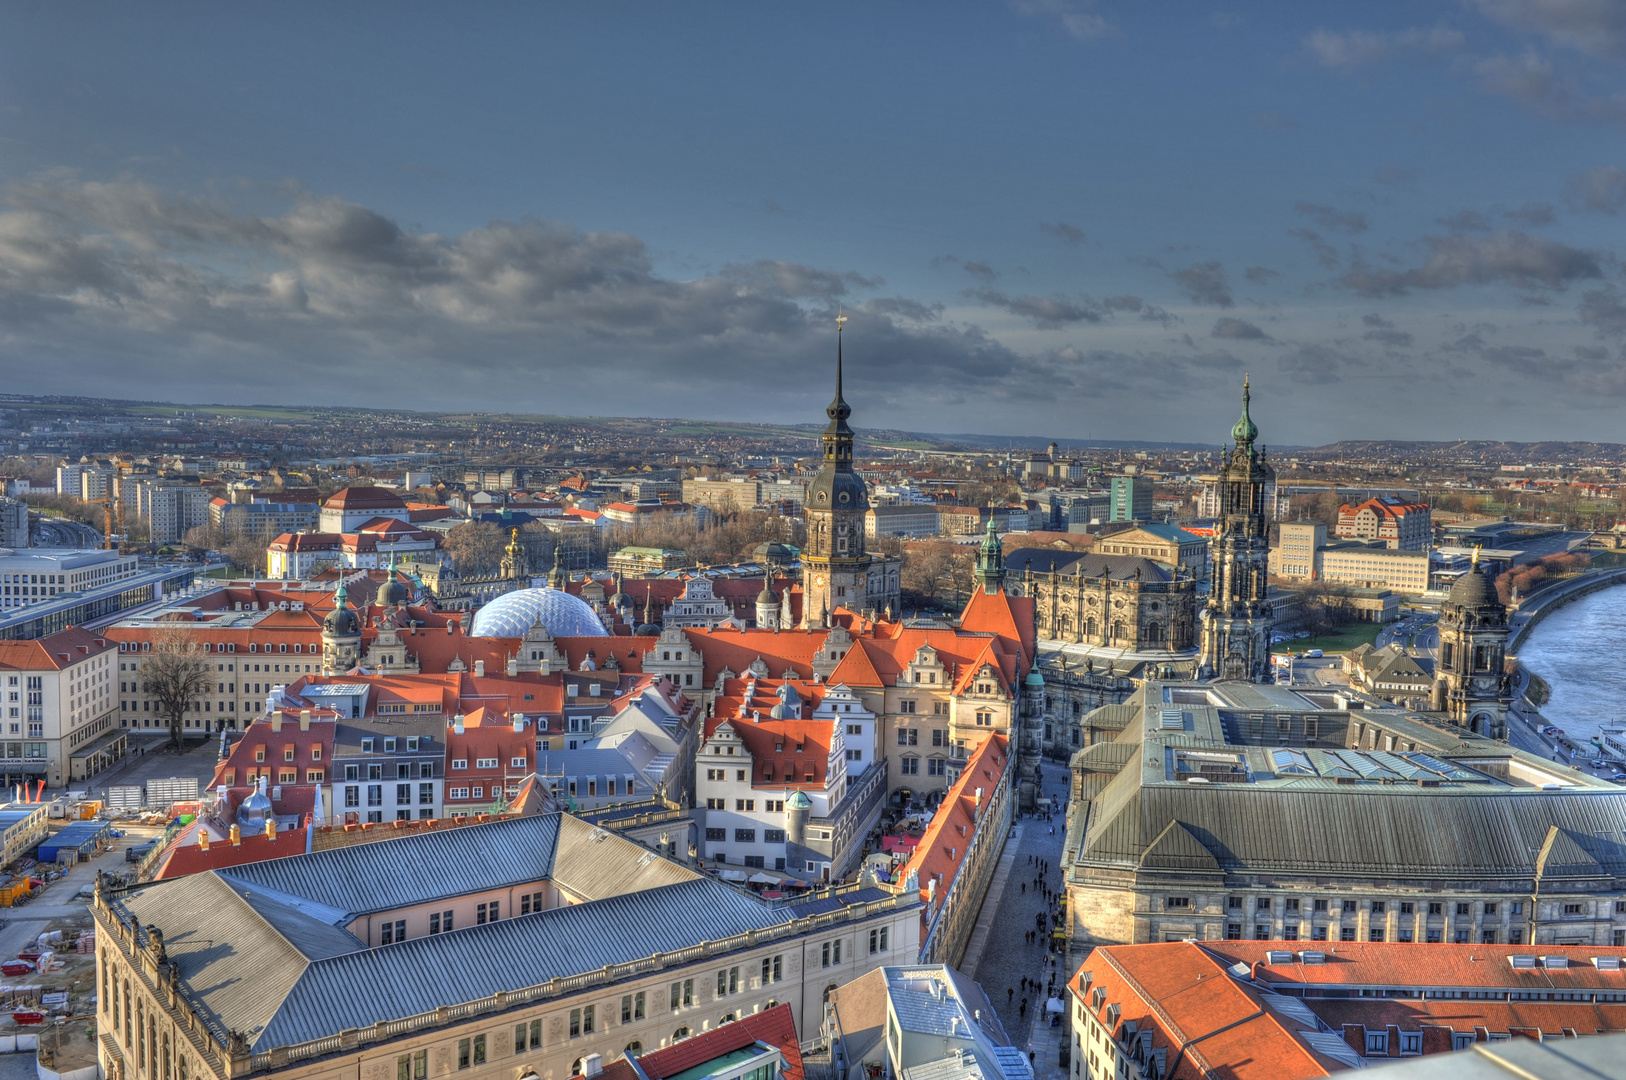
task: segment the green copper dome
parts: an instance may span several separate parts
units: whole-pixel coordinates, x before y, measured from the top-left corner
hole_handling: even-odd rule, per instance
[[[1249,414],[1249,405],[1250,397],[1248,380],[1245,376],[1242,413],[1239,419],[1232,429],[1232,437],[1238,443],[1251,443],[1256,439],[1258,432],[1257,426],[1253,423]]]

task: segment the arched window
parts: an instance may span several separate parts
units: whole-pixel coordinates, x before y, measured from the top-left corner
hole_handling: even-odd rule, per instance
[[[1124,624],[1120,621],[1114,621],[1111,625],[1111,638],[1116,640],[1124,638]]]
[[[831,983],[823,990],[822,1000],[827,1003],[829,1000],[831,994],[838,988],[838,984]]]
[[[683,1026],[676,1029],[673,1033],[671,1041],[675,1043],[689,1037],[690,1030],[687,1026]]]
[[[1164,640],[1164,629],[1162,625],[1157,623],[1152,623],[1146,629],[1146,642],[1153,645],[1162,644]]]
[[[623,1052],[625,1057],[632,1057],[640,1054],[644,1051],[640,1040],[634,1040],[626,1045]]]

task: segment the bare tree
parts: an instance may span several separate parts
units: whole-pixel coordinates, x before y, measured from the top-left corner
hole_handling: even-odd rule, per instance
[[[209,660],[200,643],[183,629],[175,627],[161,630],[155,636],[151,653],[143,658],[141,666],[142,679],[155,703],[155,710],[169,721],[170,745],[178,749],[182,746],[183,721],[186,713],[197,708],[198,701],[212,689],[215,679]]]

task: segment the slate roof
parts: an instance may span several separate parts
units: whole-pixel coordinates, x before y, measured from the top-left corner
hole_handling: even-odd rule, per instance
[[[1077,764],[1120,769],[1093,799],[1079,822],[1077,870],[1137,870],[1144,873],[1284,873],[1500,881],[1626,879],[1626,790],[1576,780],[1566,790],[1548,790],[1506,778],[1509,758],[1535,772],[1551,765],[1499,743],[1427,724],[1399,710],[1365,710],[1352,717],[1415,736],[1419,751],[1405,754],[1325,748],[1285,750],[1247,744],[1237,733],[1253,710],[1315,714],[1313,702],[1264,687],[1206,687],[1205,692],[1233,709],[1197,704],[1184,688],[1149,682],[1132,702],[1137,715],[1108,749],[1088,748]],[[1177,758],[1195,752],[1235,759],[1235,770],[1204,784],[1188,783]],[[1161,726],[1166,713],[1178,722],[1172,729]],[[1275,716],[1265,715],[1265,730],[1274,730]]]
[[[1096,578],[1109,577],[1113,580],[1133,580],[1138,570],[1141,580],[1149,582],[1168,582],[1172,573],[1162,565],[1146,557],[1125,555],[1105,555],[1092,552],[1072,552],[1053,549],[1030,549],[1024,548],[1006,555],[1006,574],[1022,574],[1030,569],[1036,574],[1048,574],[1053,565],[1057,573],[1070,577]]]
[[[496,992],[522,989],[758,930],[787,926],[807,914],[891,898],[879,889],[858,890],[797,905],[774,905],[663,858],[637,844],[567,815],[550,814],[432,832],[203,873],[135,888],[113,898],[113,912],[127,922],[160,929],[184,990],[213,1024],[245,1033],[254,1052],[326,1038],[344,1030],[431,1012],[439,1006],[488,999]],[[433,899],[547,877],[576,902],[555,909],[371,948],[342,928],[362,912],[403,908]]]

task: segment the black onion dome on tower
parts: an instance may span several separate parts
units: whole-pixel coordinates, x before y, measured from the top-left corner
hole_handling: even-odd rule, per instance
[[[359,618],[355,610],[349,607],[346,587],[341,579],[340,583],[335,595],[335,605],[325,618],[323,623],[324,631],[327,635],[339,637],[349,637],[359,635],[361,631]]]

